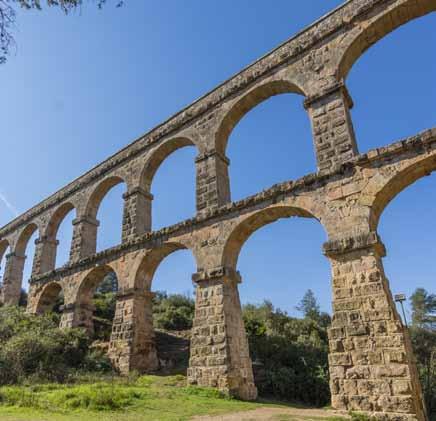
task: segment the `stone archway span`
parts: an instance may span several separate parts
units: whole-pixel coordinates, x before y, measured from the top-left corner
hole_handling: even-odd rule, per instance
[[[18,238],[17,242],[15,246],[15,253],[20,256],[24,256],[26,251],[27,246],[30,239],[35,232],[39,231],[39,229],[36,223],[30,223],[23,229]]]
[[[0,240],[0,261],[1,261],[5,253],[8,249],[10,246],[10,244],[8,240],[7,239],[4,239]]]
[[[151,152],[146,159],[140,177],[139,187],[143,188],[145,191],[150,192],[152,183],[155,175],[161,164],[173,153],[179,149],[189,146],[197,147],[190,138],[182,136],[168,139],[164,141]]]
[[[83,276],[76,289],[76,295],[73,300],[73,302],[79,303],[82,305],[89,305],[91,302],[95,291],[106,275],[113,272],[118,276],[116,269],[112,265],[108,264],[99,265],[88,271],[86,275]]]
[[[128,190],[128,186],[126,181],[122,177],[118,176],[111,176],[102,180],[94,189],[90,195],[87,201],[85,208],[85,216],[94,220],[96,219],[99,208],[104,198],[109,191],[114,187],[119,184],[125,183],[127,191]]]
[[[361,197],[361,203],[366,206],[369,206],[369,225],[371,231],[377,231],[377,229],[381,215],[390,202],[400,193],[418,180],[429,175],[436,170],[436,153],[429,156],[421,157],[417,159],[413,159],[412,162],[402,162],[395,164],[385,172],[381,171],[378,175],[374,176],[363,191]]]
[[[348,36],[341,43],[343,46],[342,53],[338,55],[336,74],[337,80],[341,80],[345,79],[353,66],[364,53],[369,48],[387,35],[401,26],[413,20],[430,13],[436,10],[436,0],[398,0],[390,7],[386,8],[384,13],[380,13],[374,8],[375,18],[366,22],[363,26],[356,22],[355,29],[350,31]]]
[[[219,125],[215,135],[215,150],[224,157],[225,155],[229,137],[230,137],[231,133],[240,120],[252,109],[264,101],[275,95],[289,93],[293,93],[305,96],[305,95],[301,88],[294,83],[286,80],[272,80],[257,86],[249,91],[236,102],[232,104],[226,112]]]
[[[56,304],[56,300],[63,291],[62,283],[54,281],[45,285],[34,300],[31,300],[36,303],[33,311],[36,314],[42,314],[53,309],[54,305]]]
[[[153,249],[147,252],[140,262],[136,270],[134,284],[135,288],[140,290],[151,291],[151,288],[154,275],[156,271],[165,258],[166,258],[173,253],[180,250],[190,250],[196,261],[197,259],[195,252],[185,245],[178,242],[169,242],[162,244],[160,248]]]
[[[56,239],[59,228],[62,222],[69,212],[75,209],[75,206],[70,202],[64,202],[55,210],[50,219],[45,232],[45,237],[54,240]]]
[[[296,206],[282,204],[270,207],[253,213],[240,219],[227,236],[223,250],[222,259],[222,266],[236,269],[238,259],[241,249],[250,236],[256,231],[264,226],[283,218],[297,217],[312,218],[316,219],[320,222],[320,218],[315,216],[314,212]]]

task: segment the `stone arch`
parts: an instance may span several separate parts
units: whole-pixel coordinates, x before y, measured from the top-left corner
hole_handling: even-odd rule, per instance
[[[148,158],[143,168],[140,178],[140,185],[145,191],[150,192],[153,179],[160,166],[166,158],[179,149],[189,146],[196,146],[192,140],[186,137],[175,137],[177,138],[172,138],[161,143],[157,148],[153,150],[151,154]]]
[[[369,217],[369,226],[372,231],[376,231],[379,223],[380,218],[384,210],[391,201],[400,193],[409,186],[421,178],[429,175],[436,170],[436,154],[414,162],[403,167],[399,166],[390,177],[383,181],[380,187],[376,184],[381,182],[378,177],[369,184],[363,192],[362,198],[372,195]]]
[[[93,334],[95,329],[94,324],[93,316],[95,309],[93,301],[94,296],[97,289],[107,274],[114,272],[119,280],[116,270],[111,266],[107,264],[102,265],[98,265],[86,273],[81,279],[78,286],[71,298],[74,308],[74,325],[85,328],[89,335]]]
[[[313,218],[320,220],[310,211],[296,206],[286,205],[278,205],[273,207],[267,208],[254,213],[243,219],[234,227],[228,236],[223,250],[222,259],[222,265],[236,270],[236,268],[240,252],[244,244],[253,233],[264,226],[274,222],[282,218],[296,217]]]
[[[6,254],[8,250],[11,251],[10,247],[10,243],[8,239],[4,239],[0,240],[0,265],[1,265]],[[3,277],[5,269],[6,263],[5,264],[5,265],[0,267],[0,301],[1,303],[2,296],[1,285],[3,281]]]
[[[232,131],[240,120],[252,109],[264,101],[275,95],[290,93],[295,93],[305,96],[304,92],[294,83],[284,80],[273,80],[258,86],[251,90],[231,106],[220,123],[215,135],[215,150],[223,156],[225,156],[228,140]]]
[[[190,250],[188,247],[181,243],[169,242],[170,243],[165,243],[160,247],[150,250],[141,261],[136,271],[134,285],[136,289],[151,291],[152,280],[156,271],[163,260],[171,254],[179,250]],[[196,258],[195,253],[191,250],[195,260]]]
[[[51,282],[45,285],[36,300],[35,313],[38,314],[42,314],[47,312],[53,310],[53,309],[60,294],[63,293],[63,288],[61,282]]]
[[[10,242],[6,239],[1,239],[0,242],[0,263],[4,256],[4,255],[10,246]]]
[[[90,195],[86,205],[85,211],[85,215],[90,218],[95,219],[97,215],[100,205],[106,195],[111,189],[117,185],[124,183],[127,188],[127,183],[124,179],[119,176],[110,176],[101,181],[95,188]]]
[[[416,1],[412,0],[396,1],[396,6],[387,8],[385,12],[376,17],[368,24],[358,26],[358,30],[354,31],[349,31],[353,34],[352,38],[345,41],[346,46],[343,52],[338,58],[338,66],[336,70],[336,75],[338,80],[345,79],[356,61],[362,56],[364,52],[381,39],[399,27],[410,21],[430,13],[436,10],[436,1],[432,0]]]
[[[51,217],[49,222],[47,226],[45,234],[47,238],[52,239],[56,239],[59,228],[62,222],[69,212],[76,208],[71,202],[65,202],[58,207]]]
[[[118,276],[117,271],[111,266],[107,264],[97,266],[87,273],[82,280],[77,290],[76,302],[80,303],[82,305],[90,305],[94,295],[95,291],[104,278],[108,273],[113,272]]]
[[[15,246],[15,253],[20,256],[24,256],[29,241],[32,235],[37,231],[38,231],[38,226],[34,223],[30,223],[30,224],[26,226],[19,236],[19,237]]]

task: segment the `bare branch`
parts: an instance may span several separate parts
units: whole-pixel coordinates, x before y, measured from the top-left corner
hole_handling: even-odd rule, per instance
[[[11,49],[15,44],[15,42],[12,34],[16,19],[16,13],[13,4],[24,9],[31,9],[42,10],[43,6],[41,0],[0,0],[0,64],[2,64],[6,61]],[[49,7],[58,7],[66,13],[81,6],[86,1],[95,3],[101,9],[108,0],[45,0],[45,5]],[[116,0],[115,7],[121,7],[125,1],[122,0]]]

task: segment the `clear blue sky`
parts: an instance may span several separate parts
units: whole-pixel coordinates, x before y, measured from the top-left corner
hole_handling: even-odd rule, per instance
[[[88,4],[81,12],[66,16],[56,10],[19,12],[16,32],[17,50],[0,69],[0,118],[2,153],[0,169],[0,225],[6,224],[16,213],[21,213],[130,142],[339,4],[338,0],[309,0],[302,2],[283,0],[268,2],[257,0],[185,1],[169,0],[149,1],[127,0],[123,8],[115,9],[110,2],[102,11]],[[405,25],[372,48],[356,64],[349,75],[348,86],[355,103],[353,116],[359,147],[362,152],[434,126],[436,121],[436,18],[434,14]],[[331,293],[329,264],[320,251],[326,236],[317,221],[290,219],[265,227],[253,235],[243,248],[238,267],[244,279],[241,289],[241,301],[259,302],[266,298],[294,315],[295,306],[307,288],[313,288],[324,310],[330,310]],[[229,142],[232,197],[236,200],[283,180],[295,178],[316,170],[309,122],[302,105],[302,97],[283,95],[266,101],[250,112],[235,129]],[[436,175],[415,184],[396,198],[383,214],[379,230],[388,250],[385,266],[393,290],[409,293],[419,285],[436,292],[436,193]],[[175,153],[161,166],[153,183],[155,229],[194,215],[194,149],[186,148]],[[195,267],[189,252],[178,252],[165,260],[157,272],[154,288],[180,292],[192,289],[190,279]],[[101,230],[99,237],[99,250],[119,242],[122,206],[122,186],[110,191],[100,210]],[[65,263],[71,235],[71,214],[61,226],[58,265]],[[34,248],[30,246],[27,253],[32,258]],[[30,257],[25,268],[29,275]]]

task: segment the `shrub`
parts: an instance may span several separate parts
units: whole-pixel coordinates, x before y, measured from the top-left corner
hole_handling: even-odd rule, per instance
[[[265,302],[261,305],[245,305],[243,314],[250,347],[250,353],[255,366],[255,380],[260,394],[303,403],[320,406],[326,405],[330,399],[328,368],[328,341],[326,328],[317,320],[313,320],[309,318],[301,319],[292,318],[279,309],[275,310],[271,303]]]
[[[410,330],[413,347],[417,362],[417,366],[423,391],[424,399],[426,403],[428,415],[432,419],[436,419],[436,332],[428,329],[414,326]]]
[[[155,296],[153,303],[154,322],[156,327],[166,330],[186,330],[191,328],[194,314],[195,306],[194,300],[186,295],[176,294],[167,295],[166,293],[159,292]]]
[[[65,381],[74,371],[88,369],[104,371],[108,369],[107,359],[93,351],[89,353],[90,341],[85,331],[77,329],[68,329],[62,330],[58,328],[58,316],[51,314],[39,316],[27,314],[22,308],[2,307],[0,311],[0,384],[12,384],[25,381]]]

